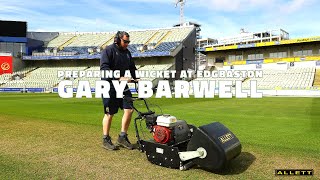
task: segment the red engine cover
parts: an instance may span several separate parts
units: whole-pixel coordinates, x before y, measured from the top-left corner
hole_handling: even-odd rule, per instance
[[[171,130],[169,128],[161,126],[156,125],[154,126],[153,127],[153,131],[154,129],[153,136],[155,141],[162,144],[166,144],[167,143],[172,139],[171,134]]]

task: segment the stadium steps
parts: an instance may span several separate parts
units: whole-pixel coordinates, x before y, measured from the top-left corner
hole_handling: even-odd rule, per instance
[[[154,41],[154,38],[160,33],[158,31],[156,32],[150,37],[146,43],[144,43],[144,46],[148,45],[153,39]]]
[[[59,49],[60,51],[64,49],[63,48],[67,46],[73,42],[75,38],[76,40],[77,36],[74,36],[67,41],[58,47],[58,51]]]
[[[216,67],[214,66],[210,66],[212,67],[208,70],[212,71],[216,70]]]
[[[39,68],[40,67],[35,67],[37,68],[34,68],[29,71],[25,73],[25,76],[29,75],[29,74]]]
[[[80,71],[86,71],[92,68],[93,67],[87,67],[84,69]],[[80,80],[78,79],[82,80],[81,79],[79,76],[78,78],[74,78],[74,80]],[[53,87],[56,87],[60,84],[58,83],[56,84],[54,84]]]
[[[114,34],[111,38],[102,45],[99,47],[103,47],[101,48],[103,49],[107,46],[112,43],[115,37],[115,36]]]
[[[152,42],[159,33],[158,31],[156,32],[148,39],[146,43],[144,43],[143,47],[147,46],[150,42]],[[142,52],[142,53],[146,51],[144,48],[141,52]]]
[[[57,84],[53,84],[51,88],[54,88],[59,86],[59,83],[55,83]]]
[[[216,66],[206,66],[204,70],[211,71],[217,70],[215,68],[215,67]]]
[[[161,44],[163,40],[165,40],[172,32],[173,31],[168,31],[158,42],[155,46],[154,48],[155,48]]]
[[[251,78],[247,77],[243,79],[242,82],[243,83],[244,83],[250,80],[250,79]]]
[[[320,87],[320,69],[316,69],[316,71],[313,84],[314,87]]]

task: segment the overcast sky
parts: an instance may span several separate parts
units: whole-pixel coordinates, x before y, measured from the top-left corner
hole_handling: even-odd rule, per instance
[[[28,31],[36,31],[71,32],[78,31],[85,32],[92,31],[96,32],[107,31],[147,29],[170,27],[175,24],[179,23],[179,7],[175,8],[174,0],[92,0],[88,1],[78,0],[56,0],[52,1],[38,0],[27,1],[23,0],[0,0],[0,20],[16,20],[28,22]],[[290,33],[290,38],[307,37],[320,35],[320,24],[319,20],[320,14],[320,0],[187,0],[185,7],[185,20],[195,22],[202,25],[202,37],[221,38],[239,34],[241,27],[250,32],[257,32],[269,29],[277,29],[281,28]]]

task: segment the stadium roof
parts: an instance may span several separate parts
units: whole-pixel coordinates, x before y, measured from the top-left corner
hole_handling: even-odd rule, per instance
[[[305,43],[312,42],[316,42],[320,41],[320,36],[314,36],[316,37],[302,38],[291,39],[285,40],[275,41],[265,42],[253,43],[243,44],[233,45],[221,46],[215,47],[211,46],[200,49],[201,52],[206,52],[219,51],[235,49],[250,48],[260,47],[275,46],[293,44]]]

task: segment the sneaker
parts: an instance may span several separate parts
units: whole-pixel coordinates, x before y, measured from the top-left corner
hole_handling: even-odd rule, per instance
[[[107,149],[108,150],[118,150],[119,148],[112,143],[111,138],[109,135],[108,137],[104,138],[103,139],[103,148]]]
[[[128,139],[127,135],[125,136],[120,136],[120,134],[117,142],[117,143],[119,146],[124,147],[130,150],[134,149],[133,148],[133,146]]]

